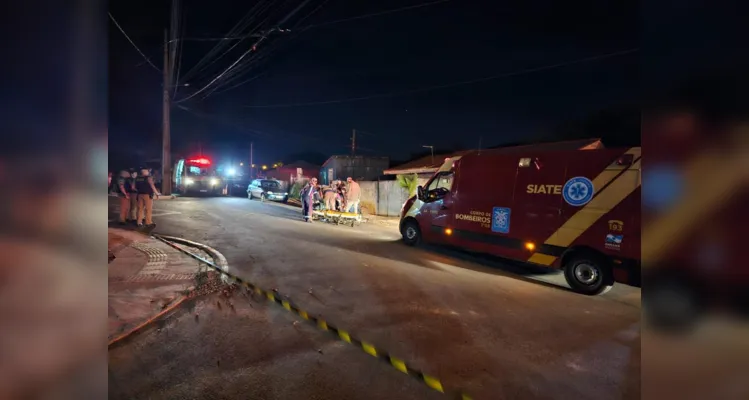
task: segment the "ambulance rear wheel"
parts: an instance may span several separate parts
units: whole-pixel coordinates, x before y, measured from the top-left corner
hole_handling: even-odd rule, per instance
[[[564,273],[566,281],[574,291],[582,294],[591,296],[603,294],[607,292],[613,287],[614,281],[613,273],[609,265],[600,257],[593,254],[583,253],[572,257],[566,263],[564,267]]]
[[[420,243],[422,238],[420,229],[417,223],[413,220],[409,220],[404,223],[402,230],[402,235],[404,243],[410,246],[414,246]]]

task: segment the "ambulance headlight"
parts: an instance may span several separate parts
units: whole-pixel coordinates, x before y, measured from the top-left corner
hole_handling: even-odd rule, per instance
[[[186,185],[190,185],[194,184],[194,180],[190,178],[186,178],[188,179],[185,179],[185,183]]]
[[[210,181],[210,185],[214,186],[219,184],[219,180],[215,178],[212,178]]]

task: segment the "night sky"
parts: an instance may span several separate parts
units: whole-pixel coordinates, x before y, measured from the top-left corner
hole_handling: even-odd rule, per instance
[[[311,0],[281,27],[292,31],[272,34],[238,65],[239,74],[227,74],[207,90],[182,102],[217,76],[258,40],[249,37],[206,69],[183,78],[217,43],[229,48],[238,40],[193,40],[224,37],[258,2],[183,0],[180,38],[185,39],[178,55],[180,76],[176,96],[177,103],[172,110],[172,139],[175,152],[184,154],[201,150],[216,157],[247,160],[250,142],[254,142],[256,163],[287,159],[295,153],[348,154],[352,129],[357,129],[358,155],[385,155],[403,162],[429,144],[439,148],[467,148],[521,142],[552,138],[557,126],[605,110],[638,109],[640,56],[639,4],[628,1],[527,1],[506,3],[495,1],[379,1]],[[162,74],[150,67],[111,21],[109,25],[110,79],[110,160],[160,158]],[[125,32],[160,70],[163,66],[163,38],[170,19],[169,1],[111,1],[109,10]],[[302,0],[266,1],[268,11],[249,14],[255,22],[232,38],[272,29]],[[378,15],[373,14],[414,5],[424,6]],[[640,134],[635,128],[629,141],[637,143]],[[249,82],[229,90],[232,86],[255,77]]]

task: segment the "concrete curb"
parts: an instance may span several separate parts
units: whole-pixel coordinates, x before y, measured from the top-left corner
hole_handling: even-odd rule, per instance
[[[159,234],[158,237],[168,241],[190,247],[196,248],[210,255],[216,265],[224,271],[228,273],[229,271],[229,265],[224,255],[217,250],[211,247],[201,243],[182,238]],[[221,277],[222,281],[229,282],[228,276],[222,274]]]

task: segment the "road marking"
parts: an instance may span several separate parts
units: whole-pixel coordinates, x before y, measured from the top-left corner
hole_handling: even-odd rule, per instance
[[[158,235],[154,235],[154,237],[173,247],[190,255],[207,265],[220,274],[224,275],[236,284],[244,287],[249,291],[262,295],[270,302],[278,305],[317,326],[318,329],[335,334],[340,340],[353,345],[370,355],[384,361],[397,370],[417,379],[430,388],[441,393],[445,393],[442,382],[434,376],[425,374],[419,370],[409,366],[400,359],[392,356],[383,349],[377,349],[372,343],[364,341],[347,331],[337,327],[325,320],[320,316],[314,316],[304,311],[288,298],[272,291],[264,290],[256,285],[222,269],[213,263],[199,258]],[[469,396],[460,390],[454,391],[455,397],[464,400],[471,400]]]

